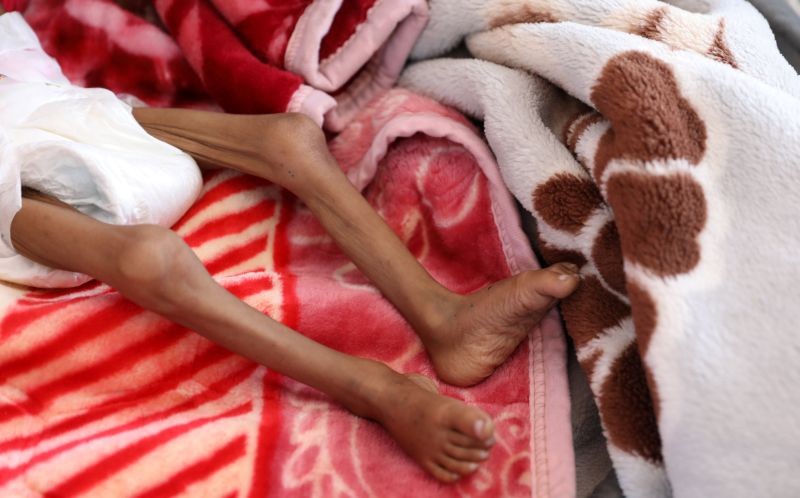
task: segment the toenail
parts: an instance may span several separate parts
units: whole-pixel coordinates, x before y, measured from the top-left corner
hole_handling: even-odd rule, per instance
[[[477,437],[481,437],[483,433],[483,429],[485,425],[485,421],[483,420],[479,420],[475,422],[474,431],[475,429],[475,434]]]
[[[489,446],[493,446],[495,443],[495,439],[494,437],[490,437],[485,443]]]
[[[473,472],[477,470],[479,466],[479,464],[475,463],[473,463],[468,466],[468,472]]]
[[[562,274],[557,278],[561,281],[565,281],[569,279],[579,279],[581,275],[577,274]]]
[[[549,268],[553,269],[557,273],[566,273],[564,274],[578,273],[579,267],[574,263],[557,263]]]
[[[479,459],[484,460],[488,458],[489,454],[489,452],[487,451],[480,451],[479,456],[478,454]]]

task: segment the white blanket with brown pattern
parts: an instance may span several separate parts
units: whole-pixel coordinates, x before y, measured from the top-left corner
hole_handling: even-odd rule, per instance
[[[570,260],[582,266],[583,282],[577,294],[562,303],[563,316],[595,395],[611,454],[623,490],[629,497],[715,497],[800,496],[800,289],[800,78],[779,53],[767,23],[750,4],[739,0],[473,0],[432,0],[430,23],[415,50],[417,57],[441,55],[466,37],[468,50],[478,59],[437,59],[412,65],[401,83],[484,120],[486,137],[496,155],[508,187],[537,220],[539,250],[546,261]]]

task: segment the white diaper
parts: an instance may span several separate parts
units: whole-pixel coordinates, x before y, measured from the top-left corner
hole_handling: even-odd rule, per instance
[[[10,233],[11,220],[21,207],[21,190],[23,186],[57,198],[84,213],[104,222],[122,225],[149,223],[169,227],[182,216],[198,196],[202,185],[199,169],[191,157],[177,149],[148,135],[133,118],[130,107],[108,90],[80,88],[70,85],[55,61],[44,53],[34,33],[18,13],[0,15],[0,122],[0,280],[38,287],[72,287],[88,281],[88,276],[45,267],[19,255],[12,247]]]

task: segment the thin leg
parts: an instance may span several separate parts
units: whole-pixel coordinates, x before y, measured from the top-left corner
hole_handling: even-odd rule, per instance
[[[472,385],[485,379],[513,352],[529,331],[558,300],[568,295],[578,286],[577,268],[569,264],[557,265],[545,270],[527,272],[497,283],[469,296],[460,296],[443,287],[430,276],[387,225],[346,178],[328,150],[321,130],[309,119],[297,114],[247,116],[174,109],[135,109],[134,116],[149,133],[184,150],[203,162],[232,168],[270,180],[290,190],[303,200],[340,247],[398,309],[414,328],[422,340],[440,377],[455,385]]]
[[[479,410],[438,394],[429,380],[398,374],[382,364],[336,352],[301,335],[255,310],[217,284],[185,243],[171,231],[155,226],[115,226],[102,223],[55,202],[26,198],[12,223],[12,238],[15,248],[29,258],[52,267],[88,274],[108,284],[135,303],[195,331],[228,349],[326,393],[356,414],[372,419],[383,425],[407,453],[437,478],[448,482],[473,471],[487,457],[493,430],[490,418]]]

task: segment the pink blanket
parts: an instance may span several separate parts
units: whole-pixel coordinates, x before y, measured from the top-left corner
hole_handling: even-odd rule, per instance
[[[569,496],[575,492],[563,341],[555,313],[548,316],[496,375],[474,389],[457,389],[442,385],[443,392],[484,409],[496,419],[497,443],[488,462],[476,474],[451,487],[438,484],[421,471],[375,424],[352,416],[319,393],[218,348],[201,337],[134,306],[105,285],[94,283],[66,292],[36,292],[0,287],[0,496],[410,496]],[[457,113],[412,93],[396,90],[373,101],[330,144],[335,155],[357,185],[433,275],[449,287],[466,293],[536,264],[518,224],[516,212],[489,151],[470,124]],[[397,370],[434,375],[424,352],[409,326],[338,250],[309,212],[289,194],[270,184],[225,170],[207,174],[203,196],[175,227],[221,284],[263,312],[338,350],[385,361]],[[64,67],[89,68],[80,82],[89,84],[96,76],[153,103],[208,104],[199,83],[170,39],[151,26],[100,0],[92,5],[120,14],[132,31],[116,31],[105,23],[75,39],[111,49],[94,58],[89,44],[81,57],[62,37],[49,39]],[[136,61],[165,78],[139,78],[123,61]],[[73,21],[67,17],[88,12],[76,10],[51,21],[50,27]],[[154,56],[137,58],[135,51],[152,50]],[[109,69],[101,60],[115,60]]]
[[[0,287],[0,496],[320,496],[455,496],[560,497],[575,494],[563,337],[555,314],[551,314],[494,376],[474,389],[440,386],[445,393],[481,407],[495,418],[497,443],[488,462],[475,475],[451,487],[438,484],[410,461],[377,425],[351,415],[319,393],[217,347],[201,337],[134,306],[103,284],[93,283],[67,292],[38,292]],[[536,264],[492,155],[472,127],[460,114],[406,91],[391,91],[359,110],[376,87],[354,85],[377,74],[352,63],[335,109],[343,109],[342,95],[352,95],[351,121],[330,144],[336,157],[365,195],[431,273],[447,286],[465,293]],[[228,171],[207,173],[203,196],[175,227],[221,284],[263,312],[335,349],[384,361],[399,371],[434,374],[419,341],[399,315],[345,258],[306,209],[293,196],[271,184]],[[140,2],[119,2],[150,19],[146,21],[107,0],[32,0],[19,6],[73,81],[131,94],[151,104],[230,108],[230,99],[243,99],[246,112],[287,110],[260,106],[291,87],[256,85],[263,75],[300,81],[271,51],[258,51],[255,36],[233,20],[231,9],[270,5],[265,2],[156,1],[156,5],[175,39],[153,24],[157,12]],[[368,2],[285,2],[286,15],[269,39],[294,38],[305,14],[326,7],[328,14],[356,20],[350,6],[370,18],[382,6],[417,4],[382,0],[367,9]],[[378,32],[344,23],[352,33],[371,33],[365,67],[384,68],[406,57],[383,58],[405,21],[383,14],[377,19]],[[327,55],[319,38],[316,47],[323,60],[335,60],[340,51]],[[307,94],[330,100],[323,90],[307,87]],[[307,26],[308,32],[322,32],[320,23]],[[315,76],[294,68],[308,83]]]

